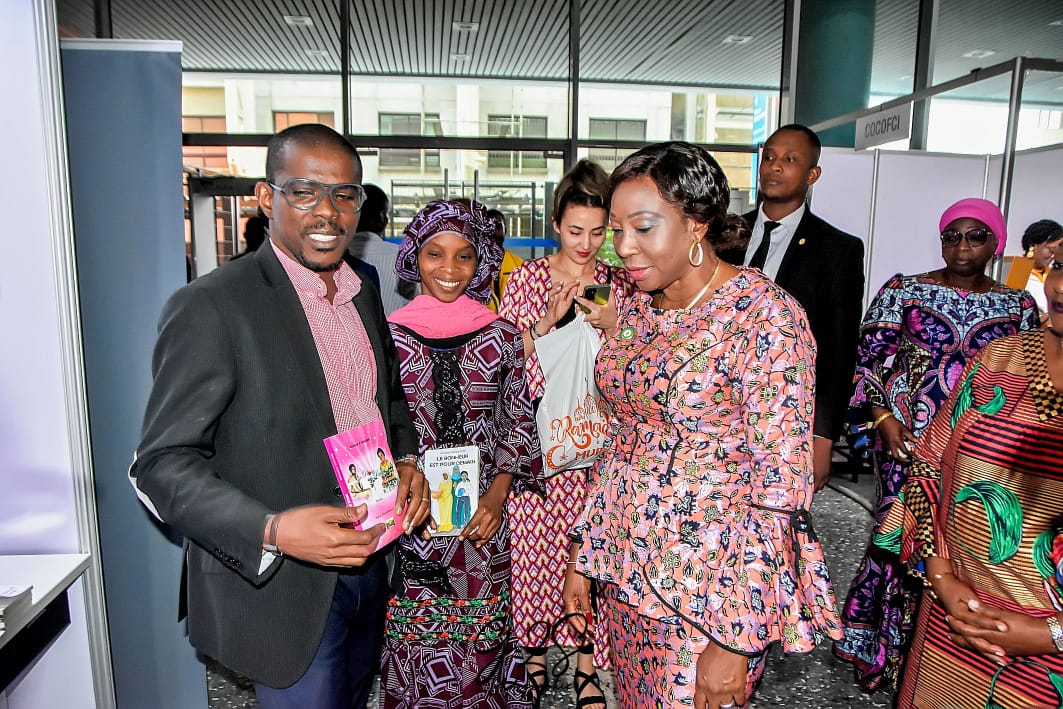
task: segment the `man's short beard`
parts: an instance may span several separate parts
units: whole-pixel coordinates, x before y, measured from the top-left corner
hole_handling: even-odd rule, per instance
[[[332,271],[337,269],[343,261],[342,254],[336,261],[336,262],[330,265],[311,262],[302,255],[302,253],[296,254],[296,260],[303,266],[312,271],[320,273]]]

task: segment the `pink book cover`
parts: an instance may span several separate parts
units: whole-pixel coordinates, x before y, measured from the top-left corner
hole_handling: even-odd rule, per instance
[[[323,441],[347,506],[367,505],[367,517],[360,523],[354,523],[354,529],[368,529],[382,522],[387,527],[378,544],[378,548],[382,548],[396,539],[402,532],[402,523],[405,513],[394,515],[398,479],[398,474],[381,421],[377,420],[370,423],[361,425],[327,438]]]

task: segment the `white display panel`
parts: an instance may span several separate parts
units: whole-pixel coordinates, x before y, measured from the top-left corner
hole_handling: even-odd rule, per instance
[[[12,175],[17,175],[18,189],[0,190],[0,212],[4,213],[5,257],[0,260],[0,321],[6,334],[0,341],[0,528],[0,554],[80,552],[78,494],[79,476],[87,475],[87,462],[70,442],[78,436],[76,413],[85,405],[68,386],[67,374],[81,366],[63,353],[71,343],[68,320],[74,309],[68,296],[73,286],[61,244],[70,246],[69,215],[64,209],[66,195],[59,194],[64,168],[58,154],[62,144],[53,103],[59,84],[54,6],[51,0],[0,3],[0,60],[7,69],[0,74],[0,93],[6,100],[0,116],[0,131],[9,136],[4,157]],[[55,707],[90,709],[96,705],[82,582],[70,593],[71,623],[30,670],[9,687],[0,704],[11,709],[44,709]],[[4,579],[5,583],[18,584],[17,579]]]
[[[1063,173],[1060,168],[1063,163],[1063,146],[1056,146],[1019,152],[1015,155],[1008,220],[1009,239],[1005,255],[1021,255],[1021,235],[1030,224],[1041,219],[1052,219],[1063,224]],[[1002,160],[995,156],[992,162],[996,167],[991,175],[994,186],[999,184],[1000,165]],[[989,192],[989,199],[996,201],[998,197],[998,187]]]
[[[836,227],[863,239],[866,245],[869,232],[874,180],[874,152],[861,151],[839,148],[824,148],[820,161],[821,176],[813,188],[811,196],[812,211]]]
[[[980,156],[894,152],[880,152],[879,156],[868,290],[872,297],[885,282],[897,273],[914,274],[936,269],[943,265],[938,227],[940,216],[949,205],[962,198],[983,196],[986,157]]]

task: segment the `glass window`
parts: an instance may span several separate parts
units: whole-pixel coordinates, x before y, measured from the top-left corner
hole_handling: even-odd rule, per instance
[[[876,5],[870,88],[869,106],[875,106],[897,97],[908,94],[913,90],[919,16],[919,0],[877,0]]]
[[[314,123],[323,124],[335,128],[335,114],[331,112],[295,112],[273,111],[274,122],[274,132],[279,132],[291,126],[309,123]]]
[[[487,123],[487,132],[490,137],[547,138],[548,116],[516,116],[512,114],[488,114]],[[546,168],[546,160],[545,155],[527,152],[489,150],[488,169],[519,172],[524,169],[542,170]]]
[[[606,140],[645,141],[647,121],[643,119],[589,118],[588,138],[592,140]],[[590,159],[600,164],[607,172],[611,171],[634,150],[592,147],[589,152]]]
[[[383,136],[439,136],[443,135],[439,114],[425,113],[386,113],[382,112],[378,114],[379,134]],[[438,170],[440,166],[439,153],[438,149],[381,148],[379,152],[380,167],[385,168],[393,167],[398,168],[429,170]]]
[[[311,75],[279,75],[259,77],[216,73],[205,74],[185,71],[182,78],[182,115],[187,116],[224,116],[224,121],[219,130],[210,132],[242,134],[249,133],[268,134],[299,122],[321,122],[334,127],[339,126],[342,104],[340,93],[341,85],[336,77],[319,77]],[[280,125],[285,119],[289,122],[285,125]]]
[[[417,211],[432,199],[475,198],[491,208],[498,208],[504,213],[507,226],[507,238],[534,238],[539,240],[552,233],[549,224],[549,207],[554,187],[564,173],[562,159],[555,157],[546,158],[546,169],[520,177],[493,178],[484,170],[489,150],[441,149],[439,153],[441,170],[434,174],[425,174],[416,169],[382,168],[379,163],[384,151],[361,150],[365,182],[375,184],[391,197],[392,214],[386,237],[397,240],[401,239],[403,230]],[[507,247],[523,257],[542,254],[543,243],[517,242],[511,245],[507,240]],[[524,158],[517,156],[518,164]]]
[[[227,150],[224,146],[184,146],[183,151],[183,164],[189,167],[204,168],[213,171],[223,172],[228,170],[229,166]],[[182,131],[186,133],[225,133],[225,116],[182,116]]]

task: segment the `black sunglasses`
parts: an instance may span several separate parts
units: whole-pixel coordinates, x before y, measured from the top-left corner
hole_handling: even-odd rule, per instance
[[[940,237],[942,245],[946,247],[953,247],[958,245],[961,239],[965,239],[970,247],[975,248],[983,246],[992,234],[990,230],[980,227],[975,227],[965,232],[961,232],[957,230],[947,230],[941,233]]]

